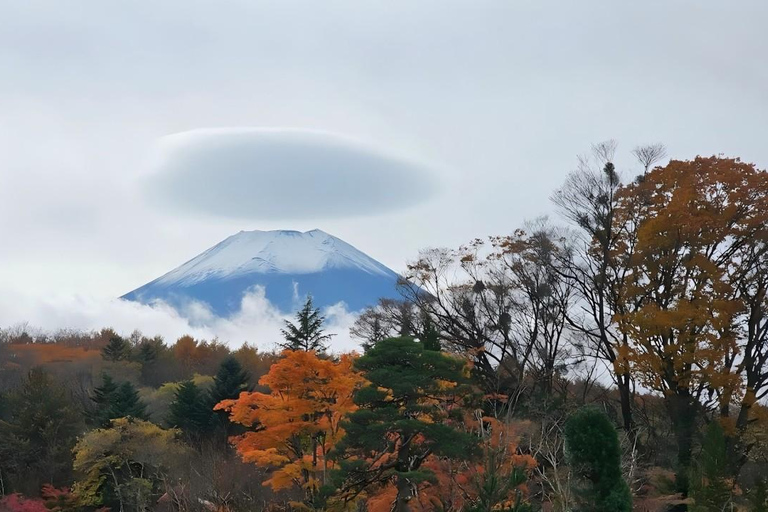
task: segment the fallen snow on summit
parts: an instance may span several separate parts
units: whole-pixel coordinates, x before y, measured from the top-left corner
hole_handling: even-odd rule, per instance
[[[319,229],[305,232],[284,230],[268,231],[243,231],[228,238],[189,261],[158,279],[155,284],[168,285],[188,285],[212,278],[228,278],[253,273],[276,274],[307,274],[333,269],[358,269],[370,274],[386,276],[393,275],[392,271],[347,243]]]

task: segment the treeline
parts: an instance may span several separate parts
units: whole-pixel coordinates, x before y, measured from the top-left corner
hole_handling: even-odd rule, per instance
[[[362,313],[351,331],[362,342],[363,354],[330,355],[321,314],[309,300],[282,332],[282,353],[261,353],[247,345],[233,352],[223,344],[184,337],[171,344],[136,333],[125,339],[108,329],[94,334],[61,333],[52,337],[21,330],[0,335],[0,479],[5,507],[35,506],[58,510],[413,510],[478,511],[767,510],[765,477],[768,473],[768,243],[768,174],[734,158],[699,158],[653,167],[666,156],[662,145],[634,149],[639,169],[626,181],[614,167],[614,143],[598,144],[551,197],[561,220],[538,219],[507,235],[476,240],[458,249],[426,249],[407,269],[400,284],[403,300],[386,300]]]
[[[515,415],[548,423],[569,409],[574,397],[586,397],[594,381],[613,384],[605,405],[633,448],[631,463],[636,490],[646,487],[654,467],[672,471],[669,492],[678,502],[674,509],[721,510],[734,506],[750,491],[763,488],[766,471],[766,402],[768,387],[768,173],[738,159],[719,157],[699,158],[653,167],[667,155],[662,144],[636,148],[637,171],[624,180],[614,165],[615,142],[594,145],[592,155],[579,159],[579,166],[550,197],[559,219],[536,219],[509,235],[475,240],[459,249],[427,249],[409,266],[402,283],[404,301],[386,301],[362,314],[353,331],[368,344],[397,333],[438,339],[444,348],[470,359],[476,381],[486,392],[507,395]],[[719,487],[714,503],[703,505],[702,491]]]

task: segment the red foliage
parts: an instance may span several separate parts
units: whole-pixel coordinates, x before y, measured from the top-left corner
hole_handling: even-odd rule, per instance
[[[0,512],[48,512],[48,510],[41,499],[35,499],[27,498],[20,494],[16,493],[14,494],[8,495],[1,499],[0,500]]]

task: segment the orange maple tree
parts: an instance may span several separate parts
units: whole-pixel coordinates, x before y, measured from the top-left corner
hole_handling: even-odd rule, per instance
[[[231,421],[253,429],[231,440],[244,461],[272,468],[272,474],[265,484],[276,490],[297,486],[305,490],[305,504],[314,504],[319,498],[320,488],[326,484],[333,465],[327,454],[344,434],[340,423],[345,414],[357,409],[351,397],[365,382],[361,374],[353,370],[354,354],[341,356],[338,361],[319,358],[315,352],[295,351],[286,350],[266,375],[258,383],[269,388],[269,393],[243,392],[238,399],[221,401],[214,409],[229,411]]]

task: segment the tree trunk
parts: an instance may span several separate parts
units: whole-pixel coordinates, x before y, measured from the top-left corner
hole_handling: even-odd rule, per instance
[[[626,433],[634,432],[634,424],[632,414],[632,398],[631,383],[629,374],[622,375],[619,375],[617,381],[617,386],[619,390],[620,398],[620,403],[622,419],[622,426]]]
[[[413,487],[408,479],[398,475],[397,482],[397,497],[391,509],[391,512],[410,512],[411,510],[409,503],[413,495]]]
[[[691,469],[693,446],[697,416],[697,407],[687,390],[680,390],[668,399],[668,405],[678,447],[677,454],[676,489],[683,499],[688,498],[690,485],[689,478]],[[681,512],[689,510],[686,504],[680,504],[671,509],[675,512]]]

